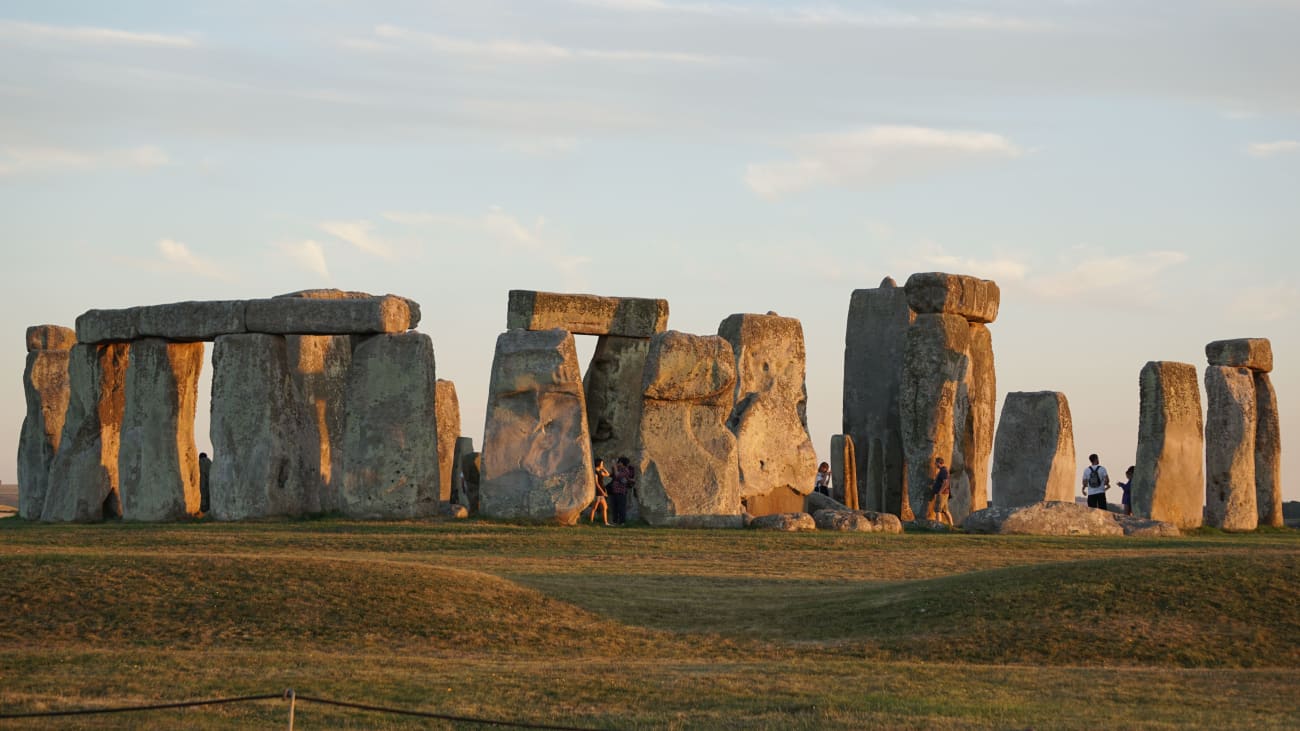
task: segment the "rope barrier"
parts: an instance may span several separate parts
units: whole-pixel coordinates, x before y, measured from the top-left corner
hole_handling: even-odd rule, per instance
[[[468,723],[530,729],[543,729],[557,731],[600,731],[589,727],[540,724],[518,721],[511,721],[416,711],[327,699],[297,694],[296,698],[300,701],[310,702],[333,706],[367,711]]]
[[[223,698],[137,706],[130,706],[54,711],[14,713],[0,713],[0,720],[28,718],[71,716],[137,712],[174,709],[280,699],[286,697],[282,694],[264,694]]]

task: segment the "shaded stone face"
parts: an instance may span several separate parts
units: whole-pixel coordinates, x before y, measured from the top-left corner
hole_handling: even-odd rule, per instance
[[[650,339],[613,336],[600,336],[584,380],[584,385],[589,429],[591,434],[593,456],[604,459],[608,469],[620,457],[634,458],[638,450],[637,438],[642,404],[642,384],[645,365],[649,350]]]
[[[26,412],[21,428],[18,455],[19,515],[26,520],[40,520],[46,497],[52,463],[60,445],[68,410],[70,395],[69,372],[69,350],[32,350],[27,355],[23,378]],[[39,344],[51,343],[51,338],[38,337]],[[28,344],[33,341],[29,327]]]
[[[1208,525],[1230,531],[1251,531],[1259,525],[1256,501],[1255,444],[1257,424],[1257,408],[1253,375],[1249,369],[1224,366],[1208,366],[1205,375],[1205,385],[1208,404],[1206,430],[1206,500],[1205,520]]]
[[[49,324],[32,326],[26,328],[25,339],[27,353],[44,350],[59,351],[68,351],[77,342],[74,329]]]
[[[1154,360],[1144,366],[1140,375],[1140,405],[1137,456],[1131,490],[1133,515],[1170,523],[1181,528],[1197,528],[1203,523],[1204,483],[1204,434],[1197,368],[1191,364]]]
[[[51,465],[49,481],[41,519],[48,522],[88,522],[121,516],[118,471],[120,436],[125,404],[125,378],[130,348],[129,344],[77,344],[68,355],[69,404],[58,451]]]
[[[652,338],[643,380],[644,401],[640,426],[641,449],[637,463],[637,497],[642,517],[652,525],[739,527],[741,523],[741,504],[736,439],[726,424],[733,407],[735,379],[734,356],[729,343],[719,336],[698,336],[669,330]]]
[[[1255,461],[1256,501],[1260,525],[1283,527],[1281,479],[1280,480],[1281,456],[1280,423],[1277,396],[1268,373],[1256,371],[1253,375],[1256,398],[1257,425],[1255,443]]]
[[[285,337],[290,371],[298,397],[302,400],[308,423],[303,435],[302,452],[308,474],[308,486],[303,508],[310,513],[339,511],[342,507],[341,494],[344,470],[344,438],[346,426],[346,395],[348,376],[352,359],[352,337],[345,335],[290,335]]]
[[[302,290],[274,296],[273,299],[287,299],[285,298],[335,300],[344,299],[361,300],[376,299],[377,296],[369,293],[357,291],[350,291],[328,288]],[[409,316],[409,321],[406,329],[415,329],[421,320],[421,312],[419,304],[412,299],[389,294],[384,297],[395,297],[402,300],[406,303]]]
[[[1046,501],[1072,502],[1075,491],[1075,456],[1071,417],[1067,400],[1062,392],[1041,391],[1007,393],[997,431],[992,471],[994,506],[1000,508],[1018,507]]]
[[[666,329],[669,311],[667,300],[654,299],[606,297],[586,294],[567,294],[522,290],[511,290],[508,295],[507,329],[544,330],[559,328],[574,334],[601,335],[647,338]]]
[[[285,297],[247,301],[245,308],[245,323],[249,332],[280,334],[353,334],[360,335],[401,333],[409,329],[413,321],[418,319],[418,312],[413,312],[409,300],[391,295],[365,299],[324,299],[300,297]]]
[[[125,388],[126,395],[119,458],[119,480],[123,519],[154,522],[178,520],[198,513],[200,509],[199,465],[194,437],[194,423],[199,377],[204,358],[204,343],[179,343],[150,338],[131,343]]]
[[[738,314],[727,318],[719,325],[719,335],[728,341],[735,356],[734,405],[727,424],[736,436],[742,500],[769,494],[780,488],[804,495],[812,491],[817,468],[816,453],[806,428],[805,350],[802,327],[799,320],[776,315]]]
[[[1115,513],[1091,508],[1072,502],[1038,502],[1026,505],[1010,507],[994,507],[972,513],[962,523],[963,530],[974,533],[994,533],[1012,535],[1067,536],[1078,535],[1105,536],[1122,536],[1125,532]]]
[[[856,474],[855,443],[850,435],[831,435],[830,458],[832,477],[832,495],[850,509],[857,510],[860,502],[859,485]]]
[[[436,392],[435,399],[438,446],[439,484],[439,501],[453,501],[454,454],[461,427],[459,401],[454,383],[450,380],[438,379],[435,385]]]
[[[1266,338],[1244,338],[1215,341],[1206,345],[1206,354],[1209,365],[1247,368],[1258,371],[1269,372],[1273,369],[1273,356],[1270,341]]]
[[[142,337],[157,337],[181,341],[202,341],[211,340],[220,335],[241,333],[246,331],[244,313],[245,303],[241,301],[190,301],[169,304],[155,305],[137,308],[137,330]]]
[[[479,507],[483,516],[571,525],[577,521],[580,511],[594,499],[595,489],[584,393],[572,334],[562,329],[539,331],[512,330],[498,336],[490,385],[481,464]]]
[[[96,343],[129,341],[140,337],[138,321],[141,308],[127,308],[123,309],[92,309],[77,317],[75,323],[76,338],[79,343],[92,344]]]
[[[932,482],[935,457],[942,457],[946,464],[952,465],[958,399],[967,377],[970,329],[966,320],[958,315],[925,314],[918,316],[908,332],[900,392],[900,408],[903,448],[907,463],[908,496],[913,514],[922,514]]]
[[[468,475],[465,468],[466,457],[475,453],[472,437],[460,436],[454,440],[453,468],[452,481],[452,501],[471,509],[471,512],[477,512],[477,467],[472,468],[474,488],[473,501],[470,500]]]
[[[359,518],[401,519],[431,516],[438,512],[440,488],[437,434],[435,361],[432,343],[427,334],[409,332],[374,336],[361,341],[353,351],[346,393],[345,467],[341,495],[341,509],[347,516]]]
[[[995,282],[965,275],[931,272],[911,274],[905,285],[908,302],[912,310],[919,314],[949,314],[958,315],[973,323],[990,323],[996,320],[1000,303],[1000,289]]]

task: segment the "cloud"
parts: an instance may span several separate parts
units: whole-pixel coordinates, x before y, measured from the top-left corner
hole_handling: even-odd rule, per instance
[[[799,155],[793,160],[748,165],[744,178],[746,183],[757,195],[772,199],[811,188],[823,186],[859,187],[884,184],[936,172],[975,161],[1016,158],[1025,151],[1001,135],[984,132],[944,130],[912,126],[873,126],[854,131],[813,136],[798,144]]]
[[[1294,140],[1279,140],[1271,142],[1250,144],[1246,148],[1246,154],[1252,157],[1259,158],[1266,158],[1289,153],[1300,151],[1300,141]]]
[[[164,166],[171,162],[165,152],[155,146],[146,146],[94,151],[87,151],[68,148],[32,146],[0,146],[0,176],[26,174],[56,173],[111,168],[146,169]]]
[[[320,229],[350,244],[362,252],[384,259],[392,259],[396,256],[393,247],[387,242],[375,236],[371,231],[373,227],[371,222],[364,220],[355,221],[329,221],[319,224]]]
[[[485,214],[473,216],[458,214],[392,211],[381,214],[384,219],[401,225],[428,227],[437,226],[456,228],[465,231],[485,234],[498,241],[531,249],[539,248],[542,244],[542,233],[546,220],[540,217],[530,226],[497,206],[491,206]]]
[[[684,64],[711,64],[731,60],[720,56],[685,52],[632,49],[598,49],[563,46],[543,41],[495,40],[473,40],[420,31],[393,25],[377,25],[373,32],[378,41],[370,39],[345,39],[342,43],[344,48],[362,51],[392,50],[393,46],[418,49],[442,55],[456,56],[489,61],[531,63],[585,61],[612,62],[650,62]]]
[[[1152,283],[1157,274],[1188,261],[1188,255],[1179,251],[1162,250],[1114,256],[1100,254],[1074,262],[1073,266],[1048,275],[1027,278],[1027,288],[1033,293],[1046,299],[1065,299],[1123,291],[1130,300],[1143,300],[1152,298],[1156,293]]]
[[[275,247],[280,254],[299,268],[310,273],[318,275],[327,280],[331,278],[322,247],[315,240],[304,240],[297,242],[278,243]]]
[[[198,44],[193,37],[181,35],[138,32],[107,28],[84,26],[61,26],[9,20],[0,20],[0,38],[10,39],[22,42],[51,42],[92,45],[117,45],[174,48],[192,48]]]
[[[1300,311],[1300,287],[1279,283],[1274,285],[1254,286],[1241,290],[1228,307],[1233,315],[1244,320],[1275,321],[1291,316]]]

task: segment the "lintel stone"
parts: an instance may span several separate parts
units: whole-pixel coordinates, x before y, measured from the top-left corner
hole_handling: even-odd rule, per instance
[[[511,290],[508,295],[507,329],[543,330],[562,328],[575,334],[596,335],[612,335],[647,338],[666,330],[669,311],[668,302],[663,299],[609,297],[585,294],[569,294],[522,290]]]

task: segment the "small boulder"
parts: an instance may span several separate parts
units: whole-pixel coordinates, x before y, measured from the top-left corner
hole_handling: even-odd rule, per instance
[[[898,517],[891,514],[872,511],[851,510],[847,511],[822,509],[813,513],[813,519],[818,530],[896,533],[902,533],[903,529],[902,524]]]
[[[991,508],[973,513],[963,521],[962,528],[969,532],[1054,536],[1077,535],[1112,536],[1124,535],[1124,531],[1110,511],[1097,510],[1072,502],[1047,501],[1025,506]]]
[[[1182,534],[1177,526],[1167,522],[1120,514],[1114,516],[1114,520],[1118,523],[1126,536],[1141,537],[1178,537]]]
[[[783,531],[788,532],[811,531],[817,530],[817,525],[813,517],[807,513],[797,512],[795,513],[780,513],[755,517],[747,523],[747,527],[755,529]]]

